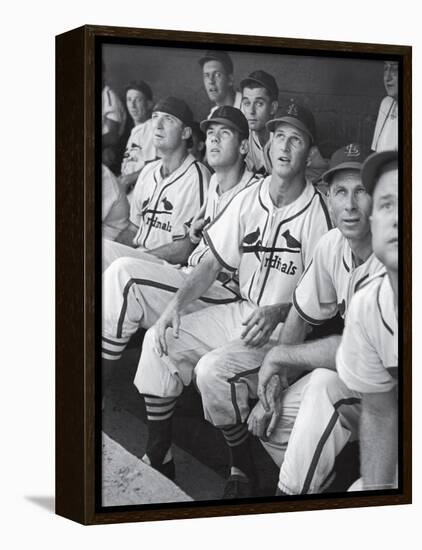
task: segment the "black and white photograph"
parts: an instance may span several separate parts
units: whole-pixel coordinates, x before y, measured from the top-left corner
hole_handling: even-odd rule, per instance
[[[148,45],[104,40],[98,61],[101,101],[97,98],[97,131],[101,131],[101,150],[96,168],[101,183],[101,268],[96,275],[101,288],[101,388],[97,395],[101,436],[100,509],[179,503],[232,504],[264,500],[400,491],[402,482],[400,317],[402,312],[401,211],[399,184],[402,162],[402,66],[398,56],[264,52],[219,45],[199,47]]]

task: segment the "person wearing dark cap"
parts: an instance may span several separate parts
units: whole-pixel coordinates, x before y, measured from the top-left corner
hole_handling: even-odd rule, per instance
[[[150,87],[145,81],[136,81],[129,84],[126,88],[126,104],[127,110],[134,124],[128,139],[121,166],[121,175],[118,179],[122,186],[128,190],[134,185],[141,170],[146,162],[156,159],[156,152],[153,143],[153,127],[151,117],[151,112],[153,104],[153,95]]]
[[[257,372],[267,352],[275,343],[290,306],[293,290],[312,254],[316,241],[332,226],[324,202],[305,177],[306,160],[312,146],[313,116],[308,110],[287,105],[274,123],[274,137],[271,148],[273,174],[240,191],[227,206],[203,232],[209,251],[192,272],[189,279],[174,296],[157,322],[146,334],[140,366],[145,381],[149,381],[144,390],[163,399],[174,400],[185,383],[190,381],[194,368],[196,384],[201,394],[205,418],[221,430],[230,453],[230,471],[223,497],[229,499],[256,495],[254,470],[246,421],[250,411],[249,398],[256,397]],[[186,314],[186,309],[210,288],[228,271],[238,277],[241,301],[223,304]],[[219,144],[207,146],[211,158],[220,155]],[[245,136],[248,131],[247,121],[243,116]],[[221,129],[222,140],[227,129]],[[206,132],[214,132],[210,126]]]
[[[226,51],[214,50],[206,52],[199,62],[203,72],[203,80],[205,89],[210,100],[214,104],[208,116],[209,118],[218,106],[228,105],[240,108],[241,104],[241,93],[234,90],[234,71],[232,59]]]
[[[337,369],[342,380],[350,389],[361,393],[362,407],[360,426],[360,447],[361,481],[350,490],[376,490],[397,488],[398,440],[398,411],[397,394],[399,365],[398,360],[399,247],[398,234],[398,151],[383,151],[369,156],[362,168],[362,181],[367,191],[372,197],[371,230],[374,253],[385,267],[385,271],[370,281],[352,299],[341,344],[337,356]]]
[[[261,438],[264,446],[280,468],[278,494],[313,494],[322,492],[333,480],[332,473],[336,457],[348,442],[357,439],[360,408],[359,395],[345,386],[337,374],[335,358],[341,339],[341,327],[329,336],[322,325],[337,317],[346,318],[352,295],[372,276],[384,269],[372,251],[370,224],[371,199],[363,184],[360,170],[369,153],[356,143],[350,143],[335,152],[323,177],[328,187],[328,207],[336,227],[321,237],[314,250],[313,257],[293,294],[293,303],[282,332],[279,344],[268,353],[259,374],[258,394],[260,399],[248,421],[249,427],[253,434]],[[304,342],[309,328],[322,326],[324,336]],[[284,390],[268,403],[267,388],[275,388]]]
[[[270,149],[264,149],[270,137],[270,133],[265,124],[274,116],[278,108],[278,96],[279,92],[277,84],[273,76],[262,70],[258,70],[250,73],[248,77],[241,81],[240,85],[242,96],[242,111],[247,118],[250,130],[249,141],[249,149],[246,161],[248,168],[253,171],[267,175],[271,173],[271,165],[268,154]]]
[[[152,115],[153,137],[153,144],[160,159],[146,164],[140,173],[136,182],[131,203],[130,220],[129,227],[116,238],[117,242],[103,241],[103,270],[117,257],[126,256],[138,257],[140,252],[154,249],[160,246],[184,238],[187,231],[185,224],[193,219],[205,200],[210,175],[208,169],[189,154],[187,148],[192,132],[193,115],[189,107],[183,100],[173,97],[169,97],[160,101],[154,106]]]
[[[192,222],[187,240],[191,254],[184,257],[180,256],[182,241],[173,242],[151,252],[166,260],[183,264],[180,269],[166,263],[158,264],[148,261],[144,254],[142,259],[124,258],[115,261],[104,273],[103,284],[105,297],[103,311],[103,336],[102,349],[104,370],[116,368],[117,363],[130,337],[140,327],[148,329],[163,311],[174,293],[187,280],[196,267],[209,252],[208,247],[202,237],[202,229],[220,214],[235,196],[247,187],[257,184],[260,179],[246,169],[244,158],[247,151],[248,125],[246,119],[239,110],[229,106],[217,108],[212,118],[201,123],[210,154],[209,161],[214,171],[210,181],[206,203]],[[149,434],[144,460],[171,478],[175,472],[171,452],[171,440],[169,426],[177,399],[162,399],[156,389],[169,378],[167,374],[157,381],[163,371],[158,369],[151,373],[148,368],[156,366],[144,357],[148,355],[148,336],[143,346],[140,365],[134,383],[145,397]],[[240,300],[237,278],[231,272],[225,271],[200,299],[191,304],[188,312],[220,304],[226,304]],[[182,382],[187,385],[188,377],[187,370]],[[179,389],[184,387],[180,382]]]

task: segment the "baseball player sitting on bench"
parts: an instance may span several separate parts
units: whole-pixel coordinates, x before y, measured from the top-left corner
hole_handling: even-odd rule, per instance
[[[153,98],[150,86],[145,81],[136,81],[129,84],[126,88],[126,106],[129,114],[133,121],[134,125],[129,136],[123,158],[121,168],[121,174],[118,180],[122,186],[129,191],[131,187],[135,184],[141,170],[146,162],[156,159],[157,156],[153,142],[153,123],[151,117],[151,112],[153,104]]]
[[[203,227],[220,214],[234,196],[243,189],[258,182],[259,178],[247,170],[244,159],[247,152],[248,124],[240,110],[227,106],[216,110],[212,118],[202,123],[202,127],[206,134],[207,145],[210,152],[210,163],[215,172],[211,178],[207,196],[206,207],[199,212],[191,225],[188,237],[161,247],[153,252],[169,262],[188,265],[179,269],[168,263],[154,264],[143,254],[142,259],[128,258],[117,259],[103,274],[103,340],[102,345],[105,371],[110,369],[121,356],[130,338],[139,327],[148,328],[156,321],[167,305],[171,295],[175,293],[198,263],[207,255],[208,247],[201,237]],[[214,285],[207,290],[200,299],[189,305],[186,311],[192,311],[218,304],[226,304],[240,299],[238,283],[230,270],[221,273]]]
[[[240,85],[242,96],[242,104],[241,109],[248,121],[250,131],[249,140],[249,150],[246,158],[246,162],[249,169],[254,172],[259,172],[266,176],[271,173],[271,164],[268,156],[269,152],[269,148],[263,149],[270,138],[270,132],[266,127],[266,123],[273,118],[278,108],[278,86],[273,76],[262,70],[258,70],[249,74],[247,78],[241,81]]]
[[[203,81],[206,92],[210,100],[214,104],[208,116],[209,119],[215,110],[220,106],[227,105],[240,109],[242,96],[240,92],[234,90],[233,63],[231,58],[225,51],[207,51],[203,57],[198,61],[203,70]]]
[[[201,394],[205,416],[214,426],[221,428],[231,454],[231,474],[223,497],[230,498],[254,495],[253,467],[249,451],[249,441],[246,420],[249,414],[249,396],[256,396],[257,372],[269,348],[276,343],[283,322],[289,309],[293,291],[305,265],[310,261],[315,244],[332,225],[322,196],[305,179],[306,160],[311,151],[315,132],[313,115],[304,107],[293,103],[284,107],[277,118],[268,122],[268,129],[274,132],[271,148],[273,174],[237,194],[226,208],[203,232],[210,249],[176,293],[155,325],[146,332],[135,382],[140,393],[145,395],[147,409],[149,434],[145,459],[158,469],[171,458],[171,431],[172,417],[178,397],[192,380],[194,368],[197,387]],[[188,306],[213,287],[223,269],[238,274],[242,300],[210,307],[188,314]],[[211,156],[214,149],[206,144]]]
[[[337,334],[305,342],[306,329],[313,325],[319,325],[339,314],[344,318],[353,294],[369,277],[384,268],[372,252],[369,218],[372,201],[361,180],[360,168],[367,155],[358,144],[352,143],[336,151],[331,159],[330,168],[323,176],[329,188],[328,201],[331,215],[336,227],[322,237],[314,250],[314,254],[293,295],[293,304],[283,328],[279,345],[270,350],[264,361],[259,374],[258,394],[260,399],[248,420],[249,431],[261,438],[264,446],[280,469],[277,494],[297,494],[320,493],[333,481],[333,468],[336,457],[349,440],[357,439],[360,404],[359,395],[348,389],[338,376],[335,366],[335,356],[341,337]],[[284,391],[271,399],[267,396],[268,384],[280,381]],[[304,374],[297,382],[288,384]]]
[[[373,198],[371,221],[373,252],[385,266],[386,272],[374,278],[353,297],[346,320],[344,334],[337,355],[337,369],[342,380],[352,390],[360,392],[362,403],[360,427],[360,443],[362,490],[373,490],[397,488],[398,436],[397,377],[398,361],[398,296],[399,292],[398,265],[398,157],[396,151],[385,151],[370,156],[362,168],[362,179],[367,191]]]
[[[131,202],[130,221],[128,228],[120,233],[114,241],[103,240],[103,270],[117,258],[124,256],[138,257],[146,250],[150,250],[185,237],[187,233],[186,223],[190,223],[204,203],[210,175],[208,169],[187,152],[191,137],[192,112],[185,102],[172,96],[158,102],[154,107],[152,117],[154,131],[153,142],[158,154],[161,158],[145,165],[138,177]]]

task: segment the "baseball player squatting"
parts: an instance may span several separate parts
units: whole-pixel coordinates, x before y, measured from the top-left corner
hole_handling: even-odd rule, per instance
[[[168,305],[159,320],[146,334],[135,383],[138,389],[154,406],[156,420],[148,423],[149,437],[146,454],[153,465],[160,464],[171,454],[171,418],[178,397],[194,376],[202,398],[205,418],[215,426],[221,428],[231,456],[231,474],[223,497],[249,496],[253,494],[253,466],[250,455],[246,420],[249,414],[249,397],[256,397],[257,372],[269,348],[277,342],[281,326],[289,309],[293,291],[305,265],[310,261],[316,242],[331,226],[329,213],[322,197],[305,178],[306,160],[312,149],[315,132],[313,114],[299,104],[291,103],[283,108],[279,116],[268,122],[268,129],[274,132],[271,148],[273,174],[238,193],[223,212],[203,232],[210,251],[195,268]],[[185,315],[186,308],[214,284],[223,269],[238,274],[242,301],[214,306]]]
[[[278,108],[278,96],[279,92],[277,84],[273,76],[262,70],[257,70],[249,74],[247,78],[243,79],[240,84],[242,96],[242,104],[241,108],[247,119],[250,128],[249,143],[249,149],[246,161],[249,169],[252,171],[261,173],[266,176],[271,173],[271,163],[269,157],[269,147],[265,147],[270,139],[270,131],[266,128],[266,123],[275,116]]]
[[[398,441],[398,414],[397,393],[398,361],[398,206],[398,157],[396,151],[384,151],[370,156],[363,166],[362,178],[368,193],[372,194],[373,202],[371,219],[372,241],[374,253],[385,266],[386,272],[372,279],[352,299],[341,344],[337,354],[337,369],[342,380],[352,390],[361,392],[362,408],[360,428],[362,490],[389,489],[397,487]]]
[[[374,274],[385,269],[372,252],[369,216],[371,208],[371,199],[362,182],[360,169],[369,152],[364,152],[359,144],[352,143],[336,151],[331,158],[329,170],[323,175],[328,187],[328,207],[336,227],[321,237],[314,251],[313,257],[297,286],[293,296],[293,304],[283,328],[279,345],[269,351],[259,373],[258,393],[260,400],[248,419],[249,431],[261,438],[264,446],[280,468],[278,493],[285,494],[321,493],[333,480],[335,458],[348,442],[358,438],[360,403],[359,394],[349,389],[341,380],[336,372],[335,357],[341,338],[337,333],[321,339],[304,342],[307,327],[321,324],[339,314],[345,318],[352,295]],[[266,392],[269,382],[277,382],[273,375],[279,375],[283,392],[269,398]],[[299,377],[298,381],[288,384]]]
[[[150,328],[167,306],[170,296],[175,293],[199,262],[207,255],[208,247],[201,235],[202,229],[219,215],[236,194],[246,187],[257,184],[260,179],[247,170],[244,160],[247,151],[248,127],[246,119],[238,109],[226,106],[215,111],[213,117],[202,124],[206,134],[207,146],[210,152],[210,163],[215,172],[211,178],[207,196],[206,207],[199,212],[191,225],[189,237],[161,247],[155,251],[162,259],[188,265],[179,269],[168,263],[157,265],[147,260],[145,252],[141,259],[129,258],[119,258],[103,273],[103,338],[102,345],[105,371],[112,367],[121,356],[130,338],[139,327]],[[223,269],[217,280],[201,297],[186,308],[187,312],[219,304],[227,304],[240,299],[238,283],[232,272]],[[189,258],[186,250],[192,251]],[[170,473],[168,464],[165,473]],[[189,247],[182,241],[189,241]],[[161,464],[153,463],[160,469]],[[148,401],[146,410],[150,410]]]
[[[176,98],[170,97],[158,102],[154,107],[152,117],[154,131],[153,142],[161,158],[145,165],[138,177],[131,202],[130,221],[128,228],[120,233],[114,241],[103,240],[103,270],[116,259],[123,256],[139,257],[143,251],[150,250],[185,237],[187,233],[187,226],[193,219],[204,203],[210,175],[208,169],[187,152],[188,142],[191,137],[192,112],[185,102]]]

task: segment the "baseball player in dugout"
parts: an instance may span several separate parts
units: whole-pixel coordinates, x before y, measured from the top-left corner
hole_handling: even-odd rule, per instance
[[[203,57],[199,61],[200,66],[202,67],[204,87],[210,100],[214,105],[211,109],[208,119],[218,107],[225,105],[233,106],[240,109],[242,96],[240,92],[234,89],[234,70],[232,60],[228,54],[223,51],[215,50],[213,51],[207,51]]]
[[[387,95],[382,101],[380,105],[372,143],[372,150],[377,152],[385,150],[398,150],[398,62],[394,61],[386,61],[384,64],[384,85]]]
[[[267,129],[274,133],[271,145],[272,175],[240,191],[203,232],[209,250],[175,294],[154,326],[147,331],[135,381],[138,391],[146,396],[147,409],[150,413],[148,425],[149,435],[145,459],[158,469],[163,470],[163,464],[171,462],[171,423],[178,396],[194,377],[202,398],[205,418],[222,431],[230,456],[230,473],[223,496],[228,499],[255,495],[256,475],[249,448],[250,442],[246,421],[249,414],[249,398],[256,396],[258,370],[268,350],[277,343],[282,325],[290,308],[294,287],[310,260],[318,239],[331,228],[331,221],[323,198],[305,177],[306,162],[311,153],[315,137],[315,126],[312,112],[299,104],[291,103],[283,107],[278,117],[267,122]],[[205,294],[226,271],[238,275],[241,300],[208,307],[188,314],[188,307]],[[208,136],[214,132],[211,126],[207,131],[207,146],[211,156],[218,153],[219,145],[209,147]]]
[[[141,258],[119,258],[103,273],[103,336],[102,347],[104,382],[107,387],[107,371],[115,367],[131,337],[138,329],[151,327],[166,307],[170,298],[185,281],[193,270],[209,253],[208,246],[202,237],[202,230],[223,211],[236,194],[245,188],[256,184],[260,179],[247,170],[244,160],[247,152],[249,131],[247,122],[241,111],[228,105],[215,110],[213,117],[201,123],[209,152],[209,160],[214,172],[211,178],[205,207],[198,212],[190,227],[188,236],[152,251],[156,255],[166,261],[159,264],[149,261],[148,254],[144,253]],[[169,454],[165,460],[165,455],[170,446],[167,435],[164,439],[164,455],[161,450],[162,444],[157,442],[156,431],[170,429],[166,417],[172,413],[175,398],[157,400],[153,395],[145,397],[149,423],[153,426],[145,460],[170,477],[174,476],[174,464]],[[238,281],[231,270],[222,270],[213,285],[197,300],[188,305],[184,311],[189,312],[219,304],[227,304],[240,300]],[[170,263],[184,265],[180,269]]]
[[[137,179],[131,202],[129,226],[117,236],[115,241],[103,240],[103,271],[116,259],[123,256],[139,257],[146,250],[151,250],[185,237],[187,233],[186,224],[191,222],[204,203],[210,175],[208,169],[187,152],[191,142],[193,115],[187,104],[178,98],[169,97],[155,104],[152,115],[153,135],[153,143],[158,154],[161,158],[144,166]]]
[[[370,156],[363,166],[362,179],[368,193],[372,195],[373,201],[371,221],[372,239],[374,253],[385,266],[386,271],[370,281],[352,299],[341,344],[337,354],[337,369],[342,380],[352,390],[361,392],[362,408],[360,428],[361,486],[354,489],[371,490],[397,488],[398,436],[397,374],[398,368],[398,215],[398,157],[396,151],[384,151]]]
[[[241,109],[248,121],[250,131],[249,140],[249,149],[246,161],[248,168],[252,171],[266,175],[271,174],[271,164],[269,158],[269,148],[264,149],[270,138],[270,131],[266,128],[266,123],[273,118],[278,108],[278,96],[279,92],[277,84],[273,76],[261,70],[251,72],[248,77],[241,81],[240,85],[242,97],[242,102]]]
[[[332,219],[336,227],[324,235],[317,244],[312,259],[293,293],[293,305],[285,322],[279,344],[267,353],[259,374],[258,394],[260,399],[248,420],[249,430],[261,439],[266,449],[280,468],[278,494],[297,494],[320,493],[333,482],[335,459],[347,443],[358,438],[360,406],[359,394],[349,389],[341,380],[336,371],[335,356],[342,337],[337,334],[304,342],[308,328],[320,325],[339,314],[344,319],[353,294],[374,274],[385,270],[372,250],[370,226],[371,198],[363,184],[360,171],[368,152],[363,151],[360,145],[352,143],[336,151],[332,156],[329,170],[323,175],[328,187],[328,203]]]

